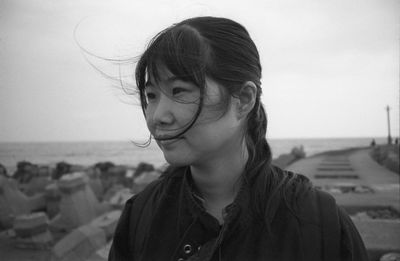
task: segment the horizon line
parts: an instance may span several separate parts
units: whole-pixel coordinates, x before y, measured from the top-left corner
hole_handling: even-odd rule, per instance
[[[0,143],[70,143],[89,142],[87,143],[96,142],[145,142],[145,139],[136,140],[132,139],[112,139],[96,140],[92,140],[78,139],[76,140],[11,140],[13,141],[5,140],[0,140]],[[369,139],[387,139],[387,136],[323,136],[319,137],[267,137],[267,140],[284,140],[305,139],[303,140],[310,139],[364,139],[362,138]],[[398,138],[398,136],[392,136],[392,139]]]

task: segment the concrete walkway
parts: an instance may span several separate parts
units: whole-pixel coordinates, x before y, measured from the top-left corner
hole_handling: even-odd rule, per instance
[[[354,205],[359,206],[389,206],[400,212],[400,175],[388,170],[377,163],[369,156],[369,149],[362,149],[358,150],[351,150],[334,153],[336,152],[323,154],[308,158],[303,159],[292,164],[287,169],[304,175],[310,178],[314,185],[323,189],[328,190],[336,199],[339,205],[350,206]],[[354,189],[349,193],[341,193],[338,188],[345,188]]]

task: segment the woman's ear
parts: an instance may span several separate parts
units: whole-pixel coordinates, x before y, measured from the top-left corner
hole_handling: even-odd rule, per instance
[[[253,108],[255,104],[257,95],[257,87],[254,82],[250,81],[246,81],[242,86],[242,87],[237,96],[238,99],[237,108],[238,117],[239,119],[247,116]]]

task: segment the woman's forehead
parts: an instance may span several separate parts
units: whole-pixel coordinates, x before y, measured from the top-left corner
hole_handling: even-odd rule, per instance
[[[153,67],[149,67],[147,71],[147,76],[146,87],[149,86],[154,86],[167,85],[172,83],[176,81],[189,82],[188,80],[174,74],[162,63],[156,63]],[[211,92],[216,92],[220,93],[222,91],[223,93],[223,86],[222,86],[210,77],[206,75],[205,74],[205,79],[204,86],[207,89],[219,89]]]
[[[157,66],[157,68],[151,69],[147,71],[147,76],[146,87],[149,86],[156,86],[165,85],[167,86],[177,81],[185,82],[193,84],[195,83],[174,74],[166,67],[167,66],[162,65],[161,66]]]

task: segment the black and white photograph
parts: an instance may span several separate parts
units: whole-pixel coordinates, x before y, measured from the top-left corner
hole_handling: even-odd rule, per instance
[[[311,0],[114,0],[0,0],[0,261],[326,261],[400,261],[400,0],[331,1]]]

